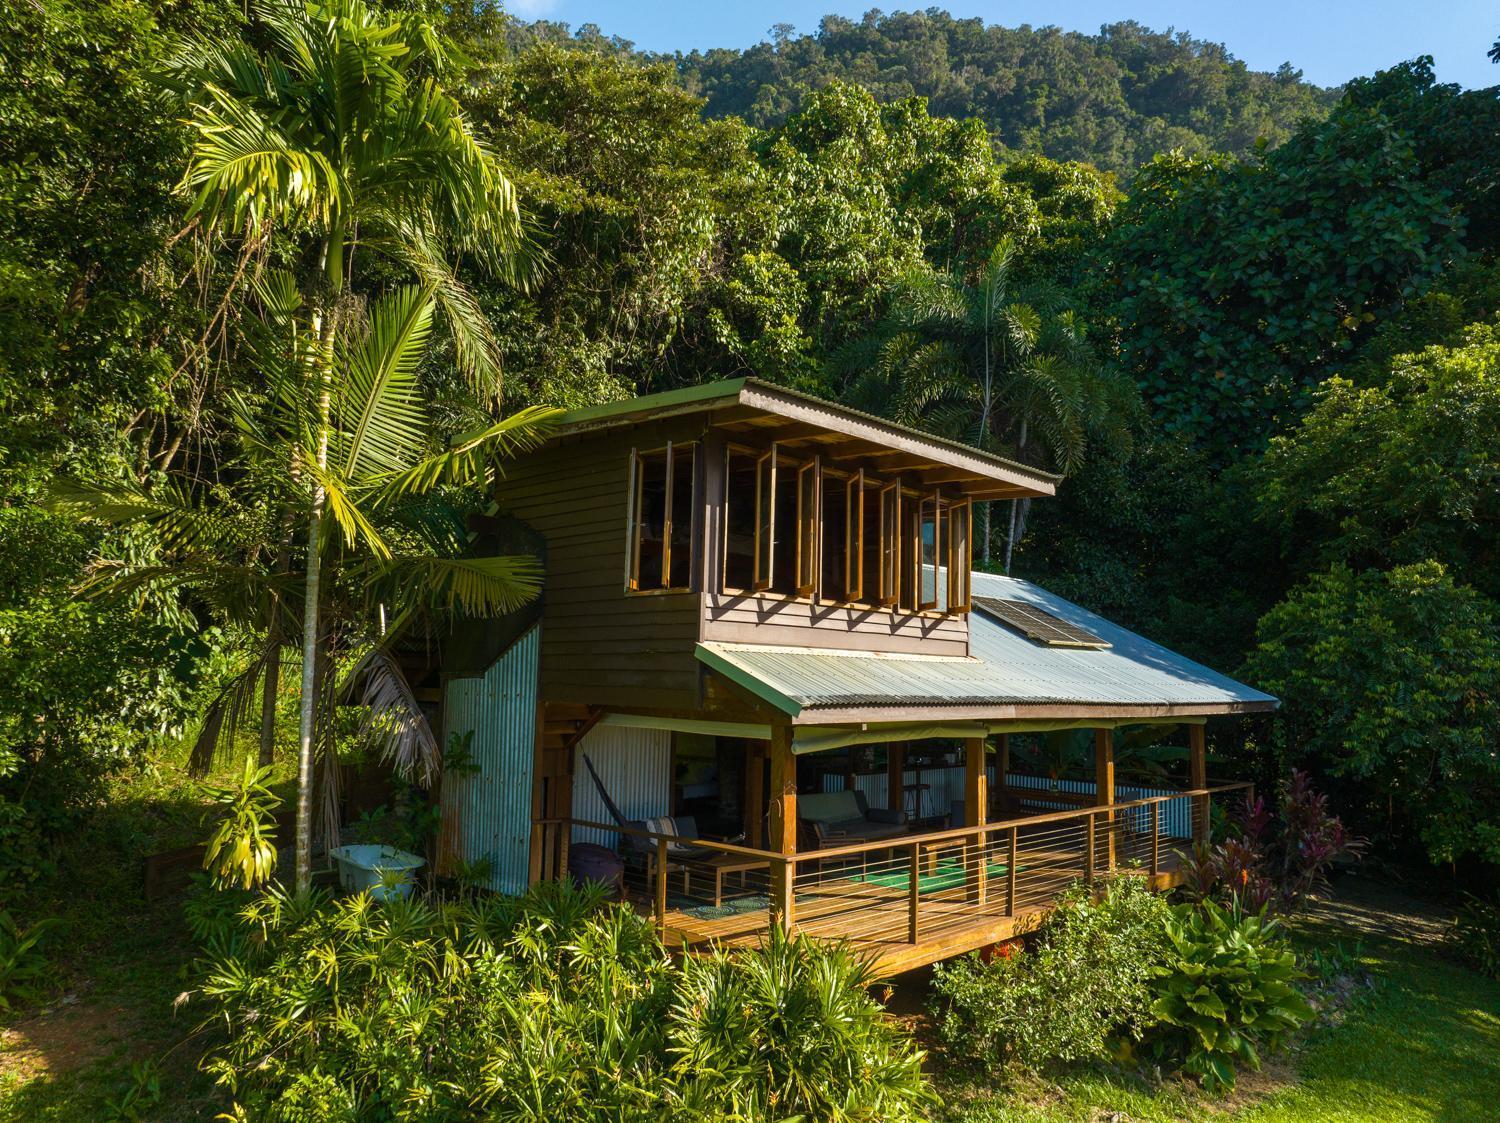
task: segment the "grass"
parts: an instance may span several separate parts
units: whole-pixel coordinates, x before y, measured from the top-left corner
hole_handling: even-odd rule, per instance
[[[41,1010],[22,1010],[0,1019],[0,1123],[94,1123],[116,1119],[161,1121],[210,1119],[223,1103],[196,1065],[202,1042],[192,1034],[201,1016],[193,1006],[176,1010],[173,1002],[187,986],[185,967],[192,954],[179,895],[147,903],[142,896],[142,862],[146,855],[199,842],[208,834],[205,815],[211,808],[202,783],[185,776],[184,747],[174,747],[115,780],[107,802],[57,851],[58,872],[24,909],[25,919],[57,915],[63,926],[47,941],[55,983]],[[231,766],[209,778],[211,782],[232,783],[236,769]],[[123,1103],[139,1080],[142,1085],[131,1109]],[[153,1075],[161,1099],[153,1100],[150,1087]],[[276,788],[285,797],[290,789],[284,779]]]
[[[1089,1123],[1116,1119],[1140,1123],[1192,1120],[1233,1121],[1237,1123],[1456,1123],[1500,1118],[1500,985],[1446,959],[1433,937],[1433,920],[1413,901],[1355,885],[1353,904],[1336,903],[1299,926],[1299,941],[1306,951],[1359,942],[1359,966],[1370,978],[1338,1011],[1306,1032],[1289,1053],[1270,1059],[1262,1073],[1243,1074],[1230,1097],[1209,1097],[1177,1080],[1156,1081],[1095,1068],[1066,1073],[1050,1080],[1018,1079],[1000,1084],[958,1075],[940,1076],[946,1107],[942,1123]]]

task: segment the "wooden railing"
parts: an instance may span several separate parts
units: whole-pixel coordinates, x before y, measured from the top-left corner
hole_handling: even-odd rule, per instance
[[[545,845],[565,847],[575,827],[617,837],[624,862],[624,891],[635,900],[648,903],[658,925],[689,940],[736,940],[764,932],[771,920],[818,935],[891,943],[941,941],[978,928],[1046,910],[1068,885],[1124,870],[1147,878],[1156,886],[1168,884],[1177,867],[1177,855],[1208,834],[1212,803],[1230,804],[1254,793],[1250,783],[1226,784],[1105,805],[1042,813],[984,824],[785,855],[712,839],[692,840],[584,820],[544,820],[537,823]],[[551,868],[566,869],[565,855],[548,861]]]

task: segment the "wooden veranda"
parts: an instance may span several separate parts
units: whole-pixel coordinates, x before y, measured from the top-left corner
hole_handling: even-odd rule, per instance
[[[751,945],[763,939],[775,923],[812,938],[847,941],[887,977],[1028,932],[1071,884],[1120,875],[1141,877],[1157,890],[1180,883],[1179,855],[1207,832],[1211,803],[1244,797],[1249,784],[1227,784],[1131,801],[1045,813],[864,844],[785,854],[725,843],[697,840],[690,854],[678,854],[674,837],[592,822],[553,819],[539,825],[556,841],[576,827],[619,834],[622,852],[637,858],[626,866],[626,896],[653,917],[668,944],[688,951]]]

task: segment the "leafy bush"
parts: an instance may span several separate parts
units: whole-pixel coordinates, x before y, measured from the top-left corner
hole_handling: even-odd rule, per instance
[[[519,1120],[806,1117],[857,1120],[915,1118],[927,1095],[919,1058],[862,990],[869,976],[846,951],[778,939],[763,949],[715,957],[676,969],[650,924],[627,908],[605,906],[601,889],[548,883],[521,899],[483,897],[459,902],[375,901],[365,894],[334,901],[318,894],[296,899],[275,888],[252,900],[228,934],[217,909],[195,904],[195,925],[214,939],[198,988],[227,1039],[205,1059],[205,1067],[232,1093],[239,1116],[270,1119]]]
[[[1135,877],[1123,876],[1108,882],[1097,901],[1085,887],[1073,886],[1043,923],[1035,950],[992,959],[987,965],[974,955],[934,969],[934,983],[942,1038],[957,1054],[995,1062],[1011,1061],[1035,1070],[1052,1062],[1106,1056],[1115,1037],[1136,1038],[1152,1022],[1152,973],[1164,959],[1169,906]]]
[[[11,1010],[14,1002],[33,1002],[40,993],[39,983],[47,973],[47,962],[41,946],[44,936],[58,923],[51,919],[42,920],[23,928],[6,909],[0,908],[0,1010]]]
[[[824,1121],[921,1119],[930,1096],[921,1071],[922,1054],[911,1047],[867,993],[875,978],[869,966],[845,947],[786,938],[776,928],[764,948],[752,954],[723,952],[685,960],[668,1031],[680,1104],[702,1119],[778,1119],[790,1116]]]
[[[1337,859],[1358,857],[1364,850],[1364,841],[1350,836],[1339,818],[1329,813],[1326,796],[1314,790],[1307,773],[1295,769],[1280,790],[1280,807],[1275,815],[1263,798],[1247,800],[1237,809],[1229,825],[1231,836],[1214,845],[1198,843],[1184,857],[1185,889],[1193,899],[1234,903],[1256,914],[1269,906],[1286,913],[1299,910],[1311,892],[1328,888],[1327,873]]]
[[[1449,935],[1450,941],[1462,958],[1477,970],[1492,977],[1500,978],[1500,897],[1486,899],[1471,894],[1466,896],[1457,914]]]
[[[1435,560],[1382,571],[1337,566],[1296,588],[1260,621],[1258,647],[1247,664],[1247,678],[1284,700],[1276,725],[1284,752],[1309,758],[1345,785],[1343,798],[1364,823],[1398,847],[1406,837],[1420,840],[1432,862],[1453,862],[1467,855],[1500,862],[1500,758],[1493,749],[1500,732],[1500,708],[1493,704],[1494,683],[1500,679],[1500,606],[1454,576]]]
[[[273,838],[275,826],[274,813],[281,800],[266,787],[273,770],[269,767],[257,767],[254,756],[247,756],[239,782],[235,786],[209,789],[212,799],[226,811],[207,843],[203,866],[212,872],[216,886],[225,887],[236,884],[248,889],[268,882],[276,864],[277,850]]]
[[[1163,965],[1154,969],[1151,988],[1156,996],[1150,1011],[1157,1022],[1144,1036],[1147,1053],[1199,1077],[1207,1088],[1228,1087],[1234,1084],[1236,1062],[1260,1068],[1260,1049],[1276,1049],[1285,1037],[1312,1016],[1312,1009],[1295,984],[1303,977],[1277,923],[1258,915],[1208,904],[1176,906],[1167,924],[1168,952]]]
[[[225,640],[218,630],[135,612],[131,606],[76,599],[71,586],[82,577],[98,539],[61,518],[30,508],[0,508],[0,680],[6,687],[0,694],[0,896],[26,892],[56,872],[54,838],[75,833],[84,815],[102,802],[110,775],[140,762],[147,749],[179,733],[196,708],[195,684]]]

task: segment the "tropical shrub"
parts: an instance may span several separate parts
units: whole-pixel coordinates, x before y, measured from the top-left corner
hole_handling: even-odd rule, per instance
[[[1500,896],[1485,898],[1471,894],[1466,896],[1458,911],[1449,934],[1450,942],[1464,960],[1477,970],[1492,977],[1500,978]]]
[[[1259,1069],[1261,1049],[1277,1049],[1288,1034],[1312,1016],[1312,1009],[1296,984],[1303,976],[1277,922],[1234,906],[1228,909],[1210,903],[1176,906],[1166,924],[1167,950],[1164,962],[1153,970],[1150,988],[1155,996],[1150,1011],[1156,1023],[1143,1035],[1146,1053],[1198,1077],[1210,1089],[1233,1086],[1237,1062]]]
[[[193,926],[211,938],[197,989],[225,1040],[205,1058],[205,1067],[230,1092],[239,1116],[272,1119],[488,1120],[805,1118],[861,1120],[917,1118],[929,1095],[920,1071],[921,1054],[903,1039],[864,992],[870,976],[846,951],[778,939],[758,950],[722,955],[676,969],[650,924],[628,908],[604,905],[602,890],[549,882],[520,900],[485,896],[456,902],[376,901],[364,894],[333,901],[318,892],[297,898],[274,886],[242,908],[226,932],[223,911],[197,900]]]
[[[1295,769],[1280,790],[1279,807],[1274,813],[1263,797],[1245,801],[1235,809],[1228,823],[1229,836],[1214,844],[1198,842],[1184,858],[1185,889],[1190,899],[1235,903],[1255,914],[1269,907],[1288,914],[1300,910],[1310,893],[1328,888],[1327,873],[1337,859],[1358,857],[1364,850],[1364,842],[1349,835],[1339,818],[1329,813],[1326,796],[1314,789],[1307,773]]]
[[[922,1054],[911,1046],[867,993],[875,978],[870,967],[846,947],[788,938],[775,929],[766,945],[754,953],[719,952],[685,961],[668,1024],[668,1048],[673,1057],[674,1098],[694,1115],[707,1119],[776,1119],[793,1117],[830,1121],[923,1119],[931,1096],[921,1072]]]
[[[1168,905],[1135,877],[1122,876],[1108,882],[1097,899],[1083,885],[1073,887],[1043,923],[1034,950],[996,957],[986,964],[976,954],[933,969],[941,1036],[957,1055],[1039,1069],[1053,1062],[1107,1056],[1116,1038],[1136,1039],[1152,1021],[1153,973],[1165,959]]]
[[[247,756],[239,783],[232,787],[210,789],[210,795],[224,810],[224,815],[207,843],[203,867],[211,871],[216,885],[221,888],[236,884],[245,890],[268,882],[276,864],[277,851],[273,836],[275,824],[273,814],[281,801],[265,786],[272,772],[271,767],[257,767],[254,756]]]
[[[1246,676],[1284,701],[1276,726],[1283,756],[1316,762],[1321,772],[1340,784],[1340,800],[1365,830],[1381,832],[1396,847],[1406,838],[1421,844],[1432,862],[1452,862],[1468,855],[1500,862],[1500,758],[1493,749],[1500,732],[1500,708],[1494,704],[1495,683],[1500,680],[1500,607],[1433,560],[1382,571],[1336,566],[1298,587],[1259,622],[1259,646],[1248,662]]]
[[[6,909],[0,908],[0,1010],[11,1011],[14,1003],[35,1001],[41,991],[40,984],[47,974],[47,962],[41,945],[47,932],[58,923],[53,919],[44,919],[23,928]]]

